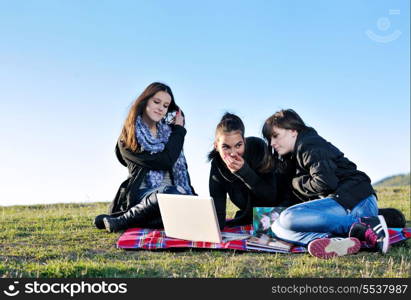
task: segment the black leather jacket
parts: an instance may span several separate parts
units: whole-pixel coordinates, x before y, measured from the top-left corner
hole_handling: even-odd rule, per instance
[[[292,181],[294,192],[302,201],[312,200],[325,197],[331,197],[345,208],[350,210],[354,207],[362,200],[375,192],[371,184],[370,178],[363,172],[359,171],[354,163],[347,159],[341,151],[321,137],[317,133],[313,128],[307,128],[298,134],[293,154],[291,159],[295,159],[296,172]]]
[[[186,129],[184,127],[177,125],[172,125],[172,132],[166,145],[163,151],[151,155],[148,151],[134,152],[124,147],[122,143],[118,141],[115,148],[116,155],[120,163],[128,168],[129,172],[129,176],[120,186],[115,197],[111,203],[109,209],[109,214],[114,214],[126,211],[131,207],[135,205],[137,200],[134,196],[146,175],[149,170],[169,170],[172,177],[171,170],[178,158],[182,150],[186,133]],[[190,187],[195,195],[195,193],[188,174]]]

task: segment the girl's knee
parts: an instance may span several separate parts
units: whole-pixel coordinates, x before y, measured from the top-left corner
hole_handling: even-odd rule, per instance
[[[275,236],[279,238],[282,238],[282,226],[280,224],[280,220],[278,219],[271,225],[271,229]]]
[[[289,240],[292,235],[293,235],[293,231],[292,231],[288,228],[284,227],[281,223],[280,219],[278,219],[272,224],[271,229],[274,234],[275,237],[286,240]]]
[[[292,224],[294,223],[293,219],[294,220],[296,216],[296,210],[294,209],[289,209],[291,210],[286,210],[281,213],[278,219],[278,226],[279,226],[285,229],[290,230],[292,229]]]

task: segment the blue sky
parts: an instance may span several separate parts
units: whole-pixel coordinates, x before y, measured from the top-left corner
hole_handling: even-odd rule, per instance
[[[194,187],[201,194],[208,194],[209,165],[205,157],[212,145],[215,126],[225,111],[236,113],[244,120],[247,135],[259,136],[264,120],[280,108],[293,108],[324,137],[333,143],[375,181],[392,174],[410,172],[410,9],[408,0],[386,1],[208,1],[204,3],[189,1],[0,1],[0,139],[0,205],[56,202],[107,201],[112,199],[119,185],[127,177],[127,170],[118,163],[114,155],[114,146],[130,104],[150,82],[161,81],[171,85],[177,102],[187,115],[187,133],[185,151]],[[384,39],[385,43],[369,37],[365,31],[370,31]]]

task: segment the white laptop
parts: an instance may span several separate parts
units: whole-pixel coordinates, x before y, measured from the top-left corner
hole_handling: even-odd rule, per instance
[[[166,235],[169,237],[177,238],[186,240],[219,243],[231,240],[245,239],[250,236],[246,234],[237,234],[227,233],[221,234],[213,200],[211,197],[204,197],[187,195],[163,194],[158,193],[157,196],[161,215]]]

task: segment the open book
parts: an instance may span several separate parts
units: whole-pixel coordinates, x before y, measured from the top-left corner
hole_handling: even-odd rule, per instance
[[[269,251],[276,252],[289,252],[293,245],[293,244],[274,238],[272,238],[264,234],[263,234],[259,237],[257,237],[253,236],[246,240],[247,249],[266,251],[271,252]]]
[[[285,207],[253,207],[253,226],[254,230],[253,235],[258,237],[263,234],[274,238],[275,236],[271,229],[271,226],[274,222],[279,216],[282,211],[286,209]]]
[[[281,212],[287,208],[284,207],[254,207],[253,210],[253,236],[246,240],[246,244],[248,249],[264,251],[271,252],[289,252],[293,244],[283,241],[275,237],[275,236],[271,229],[271,226],[280,215]]]

